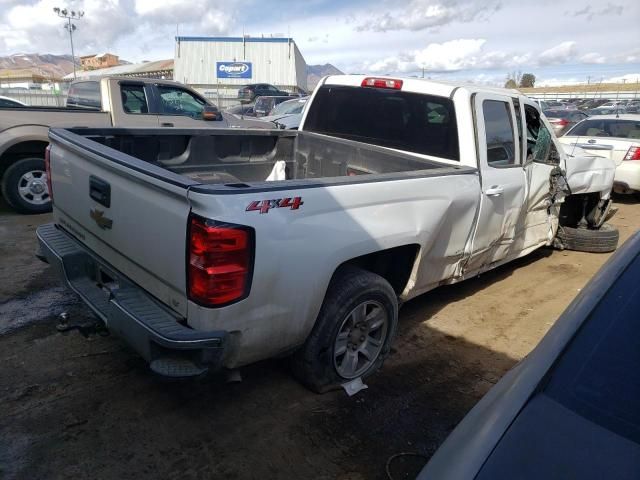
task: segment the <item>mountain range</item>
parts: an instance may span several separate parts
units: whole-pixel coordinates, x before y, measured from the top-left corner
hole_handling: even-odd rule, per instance
[[[60,78],[69,73],[73,70],[72,55],[33,54],[27,54],[19,53],[0,58],[0,74],[4,71],[22,71],[27,70],[33,73],[49,77]]]
[[[334,66],[328,63],[323,65],[307,65],[307,86],[309,91],[313,90],[322,77],[329,75],[338,75],[344,73],[338,69]]]

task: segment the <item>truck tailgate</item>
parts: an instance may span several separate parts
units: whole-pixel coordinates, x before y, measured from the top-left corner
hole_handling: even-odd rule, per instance
[[[186,316],[187,305],[185,260],[187,220],[190,207],[187,198],[188,188],[195,183],[185,178],[64,130],[52,130],[50,134],[51,143],[50,164],[54,205],[54,219],[58,225],[72,235],[107,263],[182,316]]]

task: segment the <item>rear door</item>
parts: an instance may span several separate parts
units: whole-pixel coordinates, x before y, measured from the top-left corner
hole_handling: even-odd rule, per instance
[[[182,315],[186,315],[186,267],[185,260],[187,219],[190,207],[187,198],[187,188],[194,182],[154,165],[134,158],[94,142],[90,142],[91,152],[87,147],[87,139],[66,131],[51,132],[51,167],[54,203],[54,217],[57,223],[107,263],[149,292],[168,306]],[[133,142],[135,138],[121,140]]]
[[[509,97],[485,93],[477,93],[473,99],[477,125],[477,142],[479,149],[479,165],[481,173],[481,194],[479,215],[474,236],[471,256],[465,267],[465,271],[475,271],[487,267],[508,257],[514,248],[517,235],[524,228],[523,209],[525,202],[525,179],[520,150],[519,137],[516,133],[517,120],[512,102]]]
[[[118,81],[112,80],[110,86],[109,90],[111,94],[110,105],[112,110],[111,112],[114,126],[119,127],[142,127],[153,128],[158,127],[158,117],[157,113],[153,113],[152,103],[153,93],[149,86],[141,82],[129,81]]]

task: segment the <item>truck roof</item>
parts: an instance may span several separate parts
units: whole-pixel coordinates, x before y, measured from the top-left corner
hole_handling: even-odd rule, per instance
[[[130,82],[143,83],[150,83],[166,85],[173,85],[177,86],[186,87],[187,86],[177,81],[162,79],[147,78],[124,76],[117,76],[109,76],[81,79],[74,80],[71,84],[89,82],[99,82],[103,80],[117,80]]]
[[[365,78],[373,78],[396,79],[403,81],[403,85],[402,90],[418,93],[427,93],[440,96],[450,96],[457,89],[464,89],[470,94],[483,92],[486,93],[508,94],[514,96],[524,95],[516,89],[510,89],[495,87],[491,87],[461,82],[433,81],[433,80],[411,77],[379,75],[371,75],[333,75],[325,78],[324,84],[352,86],[360,86],[362,82]]]

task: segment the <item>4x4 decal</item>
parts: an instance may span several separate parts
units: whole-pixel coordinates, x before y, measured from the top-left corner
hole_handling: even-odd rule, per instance
[[[301,197],[294,197],[292,198],[288,197],[286,198],[269,200],[253,201],[247,206],[246,211],[259,211],[261,215],[268,213],[270,209],[277,208],[289,208],[292,210],[298,210],[304,203]]]

